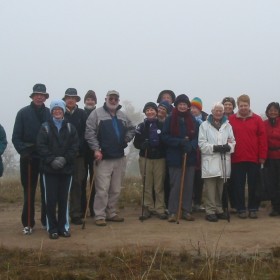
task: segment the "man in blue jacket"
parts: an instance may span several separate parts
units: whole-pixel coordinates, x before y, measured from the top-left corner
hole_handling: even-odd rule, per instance
[[[37,135],[40,129],[42,123],[46,122],[50,117],[50,112],[48,108],[46,108],[44,104],[49,95],[46,91],[46,86],[43,84],[34,84],[33,91],[30,96],[32,100],[31,104],[19,110],[16,117],[13,130],[12,141],[16,150],[20,155],[20,169],[21,181],[24,193],[24,203],[22,213],[23,234],[31,234],[35,223],[35,216],[34,205],[35,195],[38,178],[40,172],[39,170],[40,160],[36,146]],[[42,189],[42,177],[40,173],[41,199],[41,222],[44,228],[46,225],[46,214],[44,198],[44,192]]]

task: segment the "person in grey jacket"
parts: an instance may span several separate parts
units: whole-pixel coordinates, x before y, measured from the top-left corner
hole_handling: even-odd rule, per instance
[[[228,120],[224,115],[224,108],[223,104],[218,102],[213,107],[211,111],[213,113],[208,116],[207,120],[202,123],[199,128],[199,135],[198,142],[201,153],[201,162],[202,178],[204,178],[206,220],[210,222],[216,222],[220,219],[228,219],[227,215],[223,212],[222,203],[222,198],[224,178],[230,178],[231,166],[230,162],[231,160],[230,153],[234,153],[235,140],[232,128]]]
[[[116,212],[116,208],[121,188],[121,183],[125,161],[124,150],[127,146],[129,141],[133,139],[135,132],[135,128],[127,116],[120,110],[122,105],[119,105],[119,92],[112,90],[107,93],[103,107],[94,110],[87,119],[86,126],[85,138],[91,150],[93,151],[96,162],[95,171],[95,181],[96,193],[94,201],[95,224],[99,226],[106,226],[106,221],[123,222],[124,218],[120,217]]]

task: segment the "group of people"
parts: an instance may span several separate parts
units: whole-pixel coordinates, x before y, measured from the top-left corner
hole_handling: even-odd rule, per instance
[[[236,101],[231,97],[225,97],[222,101],[214,104],[209,115],[202,110],[202,100],[198,96],[190,100],[186,94],[176,95],[171,89],[160,92],[156,103],[151,101],[146,103],[143,109],[145,116],[144,121],[135,126],[121,109],[119,92],[111,90],[106,94],[104,105],[96,109],[97,101],[95,92],[89,89],[84,98],[84,110],[76,105],[81,99],[75,88],[68,88],[61,99],[52,100],[48,109],[44,104],[49,95],[44,84],[35,84],[30,95],[31,103],[18,112],[15,121],[12,139],[15,148],[20,155],[20,172],[24,195],[22,214],[23,234],[31,234],[35,224],[35,213],[34,204],[37,182],[39,177],[41,192],[41,224],[47,230],[51,239],[62,237],[71,237],[70,224],[81,225],[89,207],[90,215],[94,217],[96,226],[106,226],[108,222],[123,222],[124,218],[117,213],[117,205],[126,163],[124,150],[132,139],[135,148],[139,149],[139,167],[143,182],[143,194],[141,220],[148,219],[153,216],[173,222],[181,218],[187,221],[195,221],[194,211],[205,211],[205,219],[210,222],[216,222],[220,219],[228,219],[228,199],[231,208],[235,209],[239,218],[256,218],[260,202],[257,191],[258,175],[263,164],[267,171],[266,183],[269,187],[272,206],[271,216],[280,216],[280,112],[279,103],[273,102],[267,105],[265,121],[251,110],[249,96],[244,94],[238,97]],[[0,126],[0,156],[5,149],[7,142],[4,129]],[[89,200],[86,193],[88,173],[92,189]],[[245,187],[248,183],[248,202],[245,201]],[[0,170],[2,175],[2,161],[0,161]],[[237,113],[233,112],[237,103]],[[204,203],[202,203],[202,193],[204,193]]]

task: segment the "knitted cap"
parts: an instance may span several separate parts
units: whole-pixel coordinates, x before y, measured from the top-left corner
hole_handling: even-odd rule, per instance
[[[143,113],[145,113],[148,108],[153,108],[157,113],[158,110],[157,105],[153,102],[147,102],[144,107],[143,109]]]
[[[171,90],[164,90],[160,92],[157,99],[157,103],[160,103],[162,98],[163,93],[164,94],[168,94],[170,95],[172,99],[172,103],[174,103],[175,99],[175,93]]]
[[[84,98],[84,104],[87,98],[92,98],[95,102],[97,105],[97,98],[95,92],[93,90],[89,90],[86,94]]]
[[[236,106],[236,103],[234,99],[235,98],[229,97],[225,97],[222,101],[223,106],[224,104],[224,103],[228,102],[232,103],[233,107],[234,110]]]
[[[187,104],[189,108],[191,105],[190,101],[187,95],[183,94],[179,95],[176,97],[174,104],[176,108],[178,104],[182,102]]]
[[[195,106],[196,107],[201,111],[202,111],[202,100],[198,97],[194,97],[196,98],[193,98],[191,102],[191,106]]]
[[[62,100],[53,100],[52,102],[51,100],[50,107],[50,108],[51,113],[53,109],[57,107],[61,108],[65,114],[66,109],[66,105],[64,101]]]
[[[166,111],[168,115],[170,111],[170,105],[167,101],[163,101],[159,103],[158,107],[163,107]]]

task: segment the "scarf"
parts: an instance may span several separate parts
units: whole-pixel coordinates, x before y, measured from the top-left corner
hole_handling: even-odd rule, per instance
[[[191,141],[194,137],[195,135],[195,127],[194,123],[193,118],[189,110],[185,112],[179,112],[177,108],[176,107],[172,110],[171,121],[171,135],[174,136],[180,136],[180,125],[179,127],[180,118],[183,118],[185,126],[186,132],[186,136],[188,136]]]

